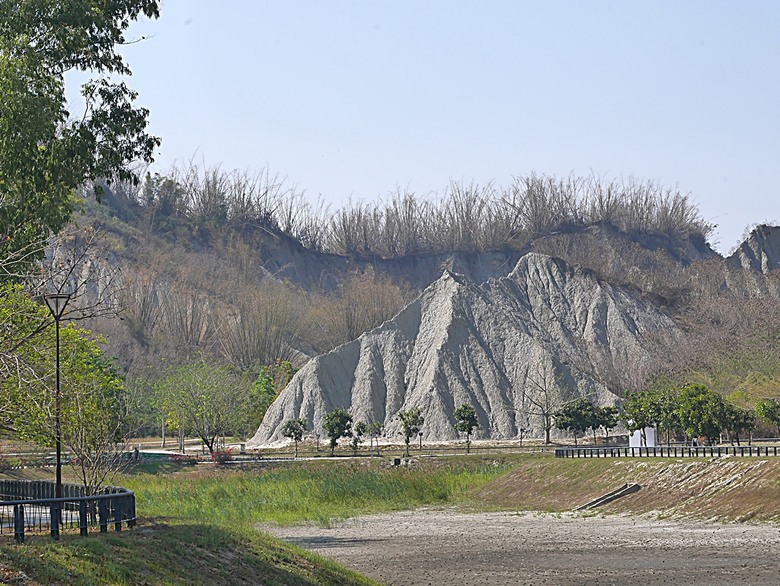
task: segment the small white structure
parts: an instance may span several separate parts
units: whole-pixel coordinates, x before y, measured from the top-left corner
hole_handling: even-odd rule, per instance
[[[629,436],[629,447],[657,447],[657,430],[652,427],[647,427],[643,429],[646,439],[646,445],[643,444],[642,439],[642,430],[638,430]]]

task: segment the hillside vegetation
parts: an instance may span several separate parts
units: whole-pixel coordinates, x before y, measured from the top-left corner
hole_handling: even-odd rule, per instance
[[[510,246],[516,247],[564,226],[569,227],[608,223],[627,233],[662,235],[678,243],[693,237],[705,240],[714,227],[702,219],[696,206],[679,190],[640,180],[610,180],[597,177],[557,177],[532,174],[516,178],[510,186],[466,184],[452,181],[439,196],[423,196],[398,189],[384,200],[373,203],[356,201],[334,211],[321,200],[314,205],[279,177],[263,172],[256,175],[190,166],[172,169],[167,175],[149,175],[140,189],[125,184],[115,187],[107,201],[122,219],[152,231],[172,235],[185,231],[242,232],[258,228],[289,236],[310,250],[362,257],[394,258],[424,253],[497,250]]]
[[[641,375],[679,382],[703,382],[747,405],[764,396],[777,396],[775,344],[777,281],[773,273],[763,274],[729,265],[705,244],[712,228],[683,193],[648,182],[529,175],[506,187],[451,183],[439,198],[398,191],[379,203],[354,202],[333,213],[322,201],[314,204],[280,178],[189,166],[146,178],[137,189],[121,182],[105,193],[102,206],[87,202],[83,225],[100,226],[106,258],[122,271],[118,302],[123,320],[96,318],[89,325],[108,339],[108,353],[117,357],[140,404],[149,402],[149,390],[175,367],[200,362],[229,365],[251,382],[264,368],[284,360],[297,367],[393,317],[447,268],[470,277],[476,283],[506,275],[527,251],[541,252],[594,272],[600,280],[627,287],[673,316],[684,335],[671,345],[662,336],[653,342],[655,370]],[[620,395],[626,390],[622,384],[609,390]],[[287,380],[279,379],[274,392],[279,393]],[[648,377],[632,386],[652,382]]]
[[[152,354],[178,363],[194,354],[205,354],[250,372],[281,359],[301,364],[309,357],[328,351],[389,319],[447,268],[473,277],[476,282],[505,275],[525,251],[535,250],[593,270],[610,281],[631,283],[643,290],[670,296],[687,290],[690,278],[685,269],[694,260],[713,254],[704,243],[711,229],[685,194],[647,182],[529,175],[507,187],[449,184],[440,198],[397,192],[382,203],[354,202],[332,213],[322,202],[315,206],[279,178],[263,173],[256,175],[190,166],[147,178],[138,188],[122,182],[107,189],[100,206],[88,203],[83,225],[101,225],[103,251],[122,272],[118,303],[123,309],[124,323],[102,321],[92,326],[108,336],[111,353],[118,356],[125,370],[139,372]]]

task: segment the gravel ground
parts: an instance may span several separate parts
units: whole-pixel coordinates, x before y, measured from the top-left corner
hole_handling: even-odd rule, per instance
[[[545,515],[529,513],[492,513],[470,514],[449,510],[419,510],[354,518],[327,528],[315,526],[284,527],[262,526],[262,530],[336,560],[388,585],[466,585],[569,584],[608,585],[643,584],[767,585],[780,583],[777,554],[780,549],[780,525],[719,524],[684,521],[661,521],[622,516]]]

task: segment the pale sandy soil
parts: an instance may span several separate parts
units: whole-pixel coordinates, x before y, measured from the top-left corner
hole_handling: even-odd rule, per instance
[[[780,583],[780,525],[719,524],[684,521],[662,521],[622,516],[541,515],[529,513],[492,513],[466,514],[452,510],[419,510],[354,518],[327,528],[315,526],[285,527],[261,526],[262,530],[333,559],[364,574],[389,585],[478,585],[557,584],[598,586],[616,584],[658,585],[662,584],[711,585],[775,585]]]

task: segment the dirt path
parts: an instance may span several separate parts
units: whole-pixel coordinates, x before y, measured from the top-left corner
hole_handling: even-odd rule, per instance
[[[493,513],[467,514],[450,510],[419,510],[355,518],[328,528],[308,526],[286,528],[263,526],[262,530],[331,558],[389,585],[454,585],[580,584],[597,585],[620,584],[685,584],[732,585],[740,583],[755,585],[773,585],[779,583],[777,553],[780,549],[780,525],[716,524],[652,520],[619,516],[538,515],[526,513]]]

